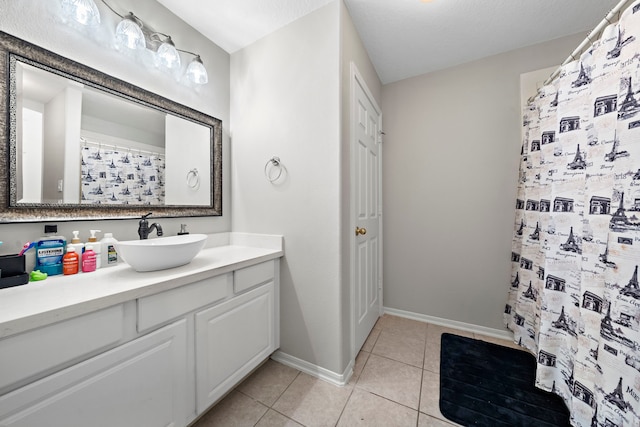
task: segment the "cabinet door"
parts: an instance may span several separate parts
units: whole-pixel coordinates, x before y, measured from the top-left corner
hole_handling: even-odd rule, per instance
[[[186,320],[182,319],[159,330],[78,364],[0,397],[0,426],[23,427],[43,426],[52,427],[114,427],[156,427],[165,426],[181,427],[186,425],[188,406],[187,379]]]
[[[270,282],[258,288],[234,298],[224,303],[202,311],[196,314],[196,358],[197,412],[201,413],[233,387],[246,375],[257,366],[275,350],[274,311],[274,283]]]

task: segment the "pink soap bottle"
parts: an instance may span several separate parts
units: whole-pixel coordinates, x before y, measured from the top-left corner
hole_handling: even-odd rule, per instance
[[[82,255],[82,272],[92,272],[96,270],[96,254],[93,250],[93,246],[90,244],[86,244],[85,251]]]

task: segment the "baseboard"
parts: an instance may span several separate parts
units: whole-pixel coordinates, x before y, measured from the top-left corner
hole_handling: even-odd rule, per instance
[[[505,328],[504,330],[491,328],[442,318],[386,307],[383,308],[384,313],[396,316],[439,325],[471,332],[502,339],[513,341],[513,333]]]
[[[271,355],[271,359],[310,375],[338,386],[345,386],[352,375],[355,361],[351,360],[342,374],[336,373],[327,369],[295,357],[278,350]],[[412,312],[385,307],[383,309],[384,313],[396,316],[458,329],[493,337],[513,341],[513,333],[507,329],[503,330],[485,327],[481,326]]]
[[[349,363],[342,375],[300,359],[278,350],[270,356],[272,359],[287,366],[289,366],[305,373],[338,386],[345,386],[348,382],[353,372],[354,362],[353,360]]]

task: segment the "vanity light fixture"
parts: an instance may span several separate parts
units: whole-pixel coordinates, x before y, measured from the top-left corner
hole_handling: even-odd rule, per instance
[[[115,33],[116,46],[118,50],[133,52],[146,49],[153,53],[155,65],[159,68],[177,77],[183,65],[180,52],[194,56],[184,72],[184,78],[193,85],[203,85],[208,83],[207,71],[199,54],[177,48],[170,35],[156,31],[147,26],[142,20],[131,12],[126,15],[122,15],[109,5],[105,0],[101,0],[107,8],[122,19],[116,28]],[[63,14],[73,20],[85,25],[96,26],[100,24],[100,13],[93,0],[60,0]]]
[[[170,36],[160,33],[154,33],[150,36],[153,38],[157,38],[161,43],[156,52],[156,63],[159,67],[163,67],[169,70],[178,70],[181,66],[181,58]],[[165,40],[161,40],[161,36],[165,36]]]
[[[190,63],[186,71],[186,77],[193,83],[202,85],[208,83],[208,77],[207,72],[199,55],[193,54],[195,57]]]
[[[119,48],[126,48],[134,50],[146,48],[145,37],[142,30],[143,23],[130,11],[129,14],[123,17],[122,21],[118,24],[115,31],[116,45]]]
[[[93,0],[61,0],[62,13],[66,16],[83,25],[88,26],[98,26],[100,23],[100,14],[98,9]]]

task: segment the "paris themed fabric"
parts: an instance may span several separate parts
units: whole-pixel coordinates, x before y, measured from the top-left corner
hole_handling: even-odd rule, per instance
[[[113,148],[97,144],[85,144],[81,151],[81,204],[144,205],[163,205],[165,196],[164,180],[165,166],[165,160],[163,155],[132,150]]]
[[[515,341],[537,356],[536,386],[562,396],[571,413],[571,425],[578,427],[640,426],[640,287],[638,281],[638,266],[640,262],[640,0],[635,2],[622,13],[618,22],[605,28],[601,35],[579,59],[564,66],[556,80],[544,88],[524,112],[524,128],[512,253],[512,274],[508,301],[505,310],[505,323],[514,333]]]

